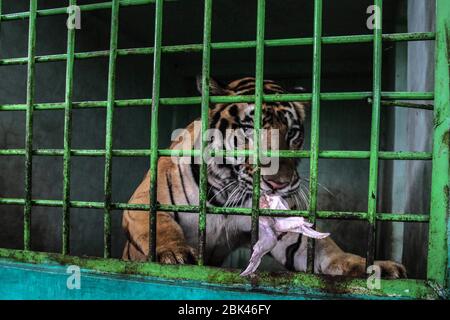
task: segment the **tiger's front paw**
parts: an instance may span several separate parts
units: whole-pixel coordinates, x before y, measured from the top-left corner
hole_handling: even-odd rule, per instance
[[[340,275],[352,277],[357,277],[361,278],[367,276],[366,267],[366,260],[359,256],[352,254],[347,253],[343,253],[335,257],[327,267],[324,271],[325,274],[336,275]],[[391,261],[375,261],[375,265],[380,267],[381,275],[382,278],[390,279],[405,278],[407,277],[406,268],[402,264]]]
[[[375,265],[379,266],[381,270],[381,277],[383,278],[390,279],[407,278],[407,274],[406,269],[402,264],[392,261],[391,261],[385,260],[387,261],[375,261]]]
[[[165,264],[192,264],[196,263],[197,259],[196,250],[184,243],[178,242],[171,242],[166,244],[158,246],[157,249],[157,254],[158,262]]]

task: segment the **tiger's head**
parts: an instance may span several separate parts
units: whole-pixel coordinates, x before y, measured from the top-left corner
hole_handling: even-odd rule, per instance
[[[250,207],[253,185],[253,166],[249,157],[236,157],[232,158],[228,157],[223,162],[213,161],[208,161],[208,181],[209,187],[208,198],[210,203],[217,206],[234,207]],[[303,146],[304,137],[305,104],[300,102],[264,102],[262,108],[261,133],[265,135],[263,145],[269,150],[299,150]],[[214,135],[210,140],[209,147],[213,149],[229,150],[244,149],[253,149],[254,103],[218,103],[210,105],[209,118],[210,129],[220,133],[219,137]],[[306,194],[302,189],[300,176],[297,169],[300,160],[292,158],[280,158],[261,158],[261,193],[280,195],[290,202],[291,207],[304,207],[307,201]],[[226,85],[221,85],[214,80],[210,79],[210,96],[220,96],[251,95],[255,94],[255,78],[248,77],[233,81]],[[277,94],[286,93],[282,86],[271,80],[264,80],[263,94]],[[197,83],[199,91],[201,91],[201,84],[198,79]],[[273,161],[278,161],[277,166],[273,166]]]

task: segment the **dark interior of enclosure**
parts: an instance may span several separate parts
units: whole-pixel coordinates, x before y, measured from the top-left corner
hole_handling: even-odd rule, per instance
[[[369,160],[336,160],[320,159],[318,210],[353,211],[367,211]],[[321,108],[320,150],[370,150],[371,105],[366,101],[324,101]],[[323,47],[322,92],[372,91],[372,43],[346,45],[327,45]],[[312,66],[312,46],[267,48],[265,55],[265,78],[280,81],[287,89],[300,86],[311,92]],[[313,32],[313,2],[306,0],[267,0],[266,39],[311,37]],[[255,40],[256,28],[256,1],[216,0],[213,7],[212,42]],[[167,1],[164,6],[163,45],[202,43],[203,7],[201,0]],[[198,96],[194,79],[201,71],[202,52],[190,53],[163,53],[161,69],[161,97],[183,97]],[[366,27],[366,10],[372,0],[326,0],[324,4],[324,35],[372,34]],[[113,149],[148,149],[150,140],[150,107],[116,108],[113,133]],[[117,63],[116,99],[150,98],[152,85],[152,55],[119,57]],[[73,208],[71,212],[71,254],[101,256],[103,252],[103,210]],[[104,161],[102,157],[77,157],[72,157],[71,199],[83,201],[103,201]],[[119,48],[153,47],[154,5],[120,8]],[[74,101],[107,100],[108,58],[76,60],[74,72]],[[105,109],[73,109],[73,149],[105,149]],[[61,208],[32,207],[32,250],[59,252],[61,248]],[[232,50],[213,50],[211,57],[211,76],[222,82],[255,74],[255,49],[236,49]],[[62,199],[62,157],[33,156],[33,199]],[[113,162],[113,202],[127,202],[149,167],[148,157],[132,158],[114,157]],[[109,49],[110,9],[82,13],[82,29],[76,32],[76,52]],[[64,101],[65,77],[65,62],[37,63],[36,72],[36,103]],[[33,148],[63,149],[64,111],[35,111]],[[37,55],[66,53],[66,15],[37,18]],[[320,222],[320,228],[328,230],[343,249],[361,255],[366,255],[367,222],[329,220]],[[2,156],[0,160],[0,197],[24,198],[24,157]],[[0,32],[0,58],[26,57],[28,20],[2,22]],[[26,96],[26,65],[20,66],[0,66],[0,104],[24,103]],[[160,148],[169,146],[171,130],[184,127],[200,115],[200,105],[186,106],[162,106],[160,110]],[[22,248],[23,207],[2,205],[0,209],[0,247]],[[0,149],[24,149],[25,111],[2,111],[0,115]],[[384,1],[383,33],[400,32],[406,24],[405,1]],[[398,46],[389,43],[384,49],[383,91],[396,90],[396,73],[398,66]],[[112,246],[113,257],[120,257],[125,239],[121,226],[121,211],[113,211]],[[391,151],[392,112],[383,108],[381,148]],[[383,242],[383,230],[390,230],[390,222],[380,223],[377,258],[388,258],[388,245]],[[5,0],[3,13],[28,11],[28,1]],[[412,277],[424,277],[426,250],[423,256],[411,260]],[[65,2],[40,0],[39,9],[61,6]],[[426,229],[408,252],[423,251],[416,243],[426,244]],[[306,158],[300,165],[300,174],[309,176],[309,162]],[[381,168],[380,176],[389,175],[392,165],[387,161]],[[305,149],[309,148],[309,117],[307,115]],[[379,211],[389,207],[386,197],[379,205]],[[430,185],[424,185],[419,192],[430,195]],[[417,208],[411,208],[411,213],[426,213]],[[79,0],[78,4],[101,2]],[[379,192],[390,192],[381,184]],[[404,245],[409,246],[406,235]],[[229,265],[236,265],[231,258]]]

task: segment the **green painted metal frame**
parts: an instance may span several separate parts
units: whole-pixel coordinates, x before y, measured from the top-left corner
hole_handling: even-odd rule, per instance
[[[201,91],[202,89],[201,104],[201,147],[200,154],[202,159],[204,159],[204,155],[207,148],[208,140],[207,132],[209,125],[210,88],[210,64],[211,42],[212,5],[212,0],[204,0],[204,23],[203,46],[202,68]],[[199,243],[198,244],[198,263],[200,266],[204,265],[204,255],[206,243],[206,226],[207,204],[207,165],[206,161],[201,161],[199,183],[199,211],[198,234]]]
[[[308,217],[311,223],[315,224],[317,216],[317,199],[318,177],[319,146],[320,128],[319,124],[320,114],[320,102],[321,80],[322,46],[322,25],[323,5],[322,0],[316,0],[314,3],[314,25],[313,48],[313,64],[312,95],[311,126],[310,168],[309,191],[309,213]],[[307,256],[307,272],[314,273],[315,247],[315,241],[312,239],[308,239]]]
[[[381,28],[375,29],[373,35],[362,35],[322,37],[322,0],[314,0],[314,35],[310,38],[264,40],[265,0],[257,0],[257,12],[256,41],[211,43],[212,0],[204,0],[204,26],[203,43],[171,46],[162,46],[162,27],[164,0],[119,0],[78,6],[83,11],[110,9],[112,18],[109,50],[75,53],[75,29],[69,29],[67,35],[67,53],[36,57],[35,50],[37,17],[67,14],[67,8],[37,10],[37,0],[30,0],[30,12],[2,14],[0,1],[0,22],[29,19],[28,57],[0,59],[0,65],[27,65],[27,99],[25,104],[0,105],[0,111],[26,111],[26,134],[25,149],[0,149],[0,156],[25,156],[25,195],[24,199],[0,198],[0,205],[20,205],[24,207],[24,250],[0,249],[0,257],[38,263],[48,262],[69,263],[108,272],[135,273],[160,277],[197,280],[225,284],[249,284],[248,280],[239,277],[237,273],[203,266],[206,235],[206,214],[220,214],[249,215],[252,219],[252,244],[258,240],[258,219],[260,215],[308,217],[313,223],[318,219],[338,219],[367,220],[369,225],[367,263],[372,265],[375,254],[375,229],[377,221],[395,221],[429,223],[430,229],[427,281],[411,280],[384,281],[381,292],[368,292],[361,280],[335,280],[333,285],[340,293],[360,291],[364,294],[391,295],[421,298],[439,296],[440,288],[445,287],[447,276],[447,227],[449,204],[449,159],[450,125],[449,64],[450,6],[448,0],[436,0],[437,15],[436,32],[393,34],[383,34]],[[254,150],[223,152],[211,152],[210,155],[240,155],[253,156],[255,173],[252,208],[213,208],[207,206],[206,193],[207,183],[206,162],[201,163],[199,206],[162,205],[157,203],[156,187],[150,190],[150,203],[141,205],[112,202],[111,191],[112,157],[150,157],[151,186],[157,185],[157,163],[160,156],[187,155],[185,150],[158,149],[158,112],[160,106],[201,104],[202,141],[200,150],[192,150],[187,153],[196,157],[205,154],[207,146],[208,111],[210,104],[220,102],[255,102]],[[310,158],[310,205],[308,210],[279,211],[259,208],[260,156],[270,156],[271,152],[259,152],[263,103],[273,101],[312,101],[311,149],[298,151],[283,150],[277,154],[281,157]],[[378,166],[379,159],[400,160],[427,160],[433,162],[431,214],[408,214],[380,213],[376,211]],[[381,92],[382,52],[383,42],[400,41],[421,41],[436,40],[436,92]],[[368,212],[338,212],[317,210],[317,192],[318,162],[320,158],[347,159],[370,159],[368,205]],[[319,150],[320,114],[320,101],[365,100],[372,105],[371,143],[369,151]],[[373,42],[373,92],[321,93],[321,48],[328,44],[367,43]],[[379,152],[380,114],[382,106],[412,108],[435,111],[435,130],[433,136],[433,152]],[[312,93],[302,94],[265,95],[263,91],[264,67],[264,48],[276,46],[313,46],[313,66]],[[156,264],[156,211],[199,212],[199,266],[163,266]],[[211,50],[227,50],[255,47],[256,55],[256,95],[242,96],[211,96],[209,91]],[[134,263],[110,259],[111,213],[113,209],[136,209],[150,211],[149,223],[151,234],[149,238],[150,262]],[[162,53],[202,52],[202,97],[160,98],[160,65]],[[104,259],[70,257],[70,208],[95,208],[104,210]],[[152,55],[154,68],[151,99],[115,100],[116,59],[125,55]],[[150,107],[151,111],[150,150],[113,150],[112,126],[115,108]],[[154,47],[122,49],[117,48],[119,7],[155,4],[155,32]],[[72,156],[105,157],[105,169],[104,202],[86,202],[70,200],[70,165]],[[108,92],[107,101],[73,101],[73,68],[75,59],[87,59],[109,57]],[[32,206],[62,207],[62,254],[39,253],[31,251],[30,221]],[[106,150],[75,150],[71,148],[71,117],[73,108],[106,108]],[[63,200],[31,199],[32,156],[63,156]],[[65,101],[60,103],[34,103],[35,63],[66,61],[66,78]],[[64,110],[64,149],[32,149],[33,113],[37,110]],[[273,287],[280,285],[304,285],[324,290],[330,286],[323,277],[311,274],[286,274],[282,277],[273,277],[263,274],[259,285]],[[310,241],[308,247],[308,271],[312,273],[314,262],[314,243]],[[403,100],[434,100],[436,104],[412,103]],[[382,10],[382,0],[374,0],[374,4]],[[68,5],[75,5],[77,0],[69,0]]]
[[[67,50],[66,73],[65,101],[64,120],[64,143],[63,166],[63,200],[62,235],[62,254],[65,255],[70,254],[70,193],[71,171],[71,145],[72,117],[73,95],[74,54],[75,52],[75,29],[68,28],[67,39]],[[76,0],[70,0],[68,5],[72,6],[76,5]]]
[[[434,122],[433,149],[433,158],[431,208],[429,227],[429,236],[427,278],[438,286],[445,288],[448,276],[447,273],[447,230],[446,230],[449,213],[449,195],[450,191],[449,184],[449,176],[450,172],[449,167],[450,157],[449,153],[450,143],[450,78],[449,74],[450,70],[449,61],[450,37],[450,2],[445,0],[437,0],[436,5],[436,47],[435,76],[435,99]]]
[[[339,295],[339,297],[353,296],[370,298],[383,297],[394,299],[404,298],[409,299],[432,299],[437,298],[434,289],[424,282],[419,280],[405,279],[393,281],[387,280],[382,280],[380,289],[368,290],[365,279],[358,279],[323,277],[317,275],[304,273],[283,273],[277,276],[267,273],[260,273],[258,278],[252,280],[240,276],[238,271],[202,266],[189,265],[179,266],[162,265],[150,262],[145,263],[131,262],[116,259],[94,258],[83,258],[51,253],[29,252],[28,251],[0,249],[0,256],[7,261],[26,261],[50,266],[55,264],[70,265],[76,265],[84,269],[90,269],[109,274],[140,275],[155,278],[179,281],[184,280],[205,284],[219,285],[241,291],[253,291],[256,287],[258,292],[265,292],[279,295],[285,293],[295,292],[306,296],[314,291],[316,296],[329,297]]]

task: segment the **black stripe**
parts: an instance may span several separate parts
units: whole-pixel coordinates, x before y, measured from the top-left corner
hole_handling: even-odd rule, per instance
[[[190,204],[190,202],[186,192],[184,181],[183,177],[181,173],[181,169],[179,165],[178,163],[178,165],[179,174],[180,178],[182,187],[184,195],[189,206]]]
[[[223,104],[219,109],[218,111],[214,110],[214,115],[211,120],[209,124],[210,129],[211,128],[215,128],[218,122],[222,119],[222,115],[221,113],[227,108],[234,105],[235,107],[235,104]]]
[[[292,244],[287,247],[285,252],[286,258],[285,267],[290,271],[295,271],[294,264],[294,258],[295,254],[299,248],[301,243],[302,237],[302,236],[300,233],[296,242]]]

